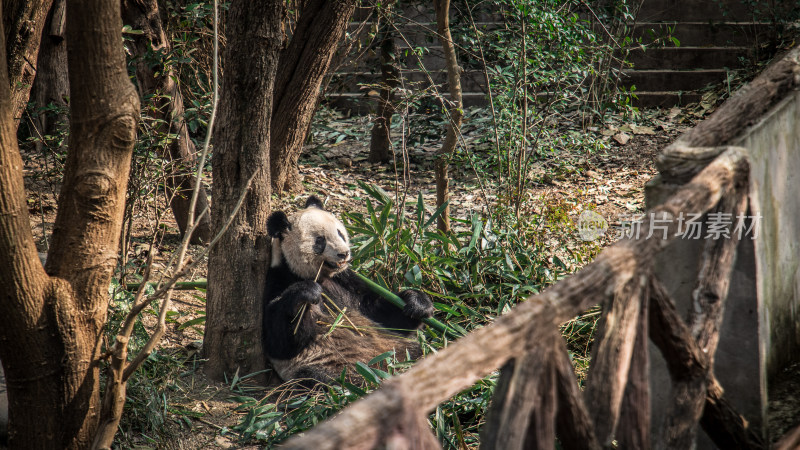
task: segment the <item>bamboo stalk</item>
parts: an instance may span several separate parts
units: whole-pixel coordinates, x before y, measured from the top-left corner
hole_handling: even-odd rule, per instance
[[[385,288],[360,274],[355,274],[374,292],[402,310],[405,306],[405,302],[401,298]],[[459,332],[432,317],[421,320],[435,330],[451,339],[456,339],[462,336]],[[175,283],[173,290],[192,290],[198,288],[207,289],[207,279],[199,279],[194,281],[180,282]],[[140,287],[141,283],[126,283],[126,290],[136,290]],[[149,285],[155,288],[156,283],[150,281]]]
[[[371,290],[402,310],[405,306],[405,302],[400,297],[373,281],[358,273],[355,273]],[[456,339],[462,336],[461,334],[434,318],[432,317],[421,320],[429,326],[442,334],[447,336],[452,339]]]

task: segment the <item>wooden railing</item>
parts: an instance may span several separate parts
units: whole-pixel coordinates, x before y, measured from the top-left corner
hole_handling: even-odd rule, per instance
[[[720,449],[766,449],[762,431],[754,428],[728,402],[714,374],[714,357],[739,236],[730,230],[730,238],[706,239],[688,321],[683,320],[657,274],[663,268],[655,267],[656,255],[674,240],[680,225],[679,217],[716,212],[740,216],[748,209],[749,167],[745,149],[725,146],[744,128],[760,117],[789,91],[800,85],[800,51],[796,49],[771,67],[716,112],[664,151],[659,166],[674,179],[687,182],[662,204],[649,210],[641,222],[641,230],[666,230],[616,242],[582,270],[519,305],[484,328],[478,329],[441,351],[422,360],[405,373],[386,381],[381,388],[305,434],[290,439],[283,448],[320,450],[346,448],[439,448],[439,444],[429,429],[426,416],[440,403],[502,366],[489,416],[482,431],[481,446],[488,449],[553,448],[557,436],[563,449],[596,449],[612,447],[628,449],[684,449],[693,447],[699,425]],[[580,392],[563,340],[558,333],[558,325],[600,302],[604,314],[597,332],[586,389]],[[648,336],[665,358],[672,383],[672,399],[658,433],[651,435]],[[791,432],[778,448],[795,448]]]

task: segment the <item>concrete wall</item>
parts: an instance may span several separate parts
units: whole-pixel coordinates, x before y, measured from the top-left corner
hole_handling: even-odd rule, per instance
[[[764,353],[763,357],[767,372],[770,377],[791,362],[800,360],[800,295],[800,243],[797,238],[800,233],[800,127],[800,93],[794,91],[758,123],[743,134],[734,144],[747,148],[751,163],[751,202],[756,203],[763,216],[760,225],[759,237],[756,241],[757,287],[762,309]]]
[[[752,424],[766,430],[767,385],[782,368],[800,359],[800,245],[797,238],[800,231],[800,127],[800,92],[792,91],[751,126],[743,129],[739,136],[725,144],[745,147],[751,163],[749,216],[762,215],[761,220],[755,219],[758,236],[754,241],[748,237],[740,242],[725,309],[719,344],[715,361],[715,373],[729,400]],[[703,248],[703,240],[677,240],[658,257],[657,272],[675,301],[679,311],[688,313],[692,304],[691,293],[695,286],[699,263]],[[667,402],[670,397],[670,379],[664,362],[656,348],[651,345],[651,384],[654,431],[661,427]],[[677,189],[678,185],[669,183],[669,176],[659,176],[648,185],[646,192],[647,206],[651,207],[662,202]],[[698,440],[698,449],[716,448],[703,433]]]
[[[753,241],[746,239],[739,243],[723,318],[723,322],[715,362],[715,375],[727,394],[726,395],[738,411],[746,416],[754,426],[763,428],[766,411],[766,375],[763,369],[761,344],[762,322],[759,314],[756,273],[756,249]],[[695,288],[705,240],[676,240],[657,256],[655,268],[659,278],[667,288],[680,313],[686,319],[692,306],[692,292]],[[672,397],[670,388],[671,380],[660,351],[651,342],[649,351],[651,356],[651,372],[650,383],[653,425],[653,442],[660,442],[658,433],[662,428],[667,406]],[[680,186],[657,182],[650,185],[647,191],[647,206],[651,207],[661,203]],[[711,449],[716,448],[702,431],[698,441],[698,449]]]

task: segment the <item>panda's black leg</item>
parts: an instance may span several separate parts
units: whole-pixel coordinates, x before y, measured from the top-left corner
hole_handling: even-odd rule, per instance
[[[289,359],[297,355],[303,348],[307,346],[320,331],[320,327],[317,323],[322,290],[319,284],[312,281],[301,281],[291,285],[277,298],[270,302],[264,311],[265,345],[268,356],[272,358],[283,359]]]

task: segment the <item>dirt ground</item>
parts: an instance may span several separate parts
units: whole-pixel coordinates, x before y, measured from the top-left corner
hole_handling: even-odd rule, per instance
[[[554,201],[568,206],[570,216],[574,221],[583,209],[590,207],[606,218],[612,227],[626,217],[644,211],[644,184],[656,174],[654,163],[658,152],[691,126],[695,120],[709,112],[708,107],[695,116],[689,110],[674,109],[646,111],[638,127],[618,118],[614,124],[585,130],[607,144],[607,149],[581,155],[569,155],[534,164],[532,178],[535,182],[528,194],[534,209]],[[183,369],[171,382],[167,401],[172,412],[167,414],[168,419],[157,435],[135,432],[118,436],[122,448],[196,449],[201,448],[259,448],[255,445],[241,445],[230,429],[242,418],[231,398],[242,394],[241,387],[232,391],[229,383],[211,382],[203,376],[201,353],[202,336],[196,327],[178,328],[179,324],[200,316],[205,308],[202,296],[191,292],[177,292],[171,307],[177,313],[158,351],[183,360]],[[275,207],[293,209],[310,193],[327,198],[327,207],[335,212],[364,210],[363,197],[357,182],[377,183],[392,193],[398,177],[392,165],[383,166],[366,163],[369,141],[346,140],[333,146],[322,142],[309,145],[309,156],[303,158],[300,166],[307,191],[281,200]],[[26,183],[28,187],[32,228],[40,251],[46,252],[46,238],[51,232],[54,219],[57,186],[35,175],[44,168],[35,157],[26,157]],[[423,146],[409,150],[411,176],[405,188],[413,198],[421,191],[428,205],[435,205],[432,155],[441,142],[426,142]],[[131,230],[132,242],[126,254],[127,263],[139,266],[146,259],[149,241],[156,223],[153,210],[163,210],[163,199],[150,207],[134,210]],[[481,211],[487,199],[475,185],[475,177],[468,169],[454,170],[454,190],[451,202],[453,217],[465,217],[473,211]],[[155,261],[161,268],[179,244],[178,228],[168,212],[163,216],[169,232],[157,243]],[[782,401],[769,411],[788,410],[781,422],[782,432],[797,421],[791,413],[800,410],[796,400]],[[794,398],[799,377],[792,378],[794,386],[777,396],[783,399]],[[598,242],[604,247],[617,239],[611,231]],[[206,264],[202,264],[192,278],[205,278]],[[355,120],[342,119],[340,123],[330,126],[352,127]],[[198,259],[203,249],[194,246],[190,252]],[[266,395],[266,391],[257,389],[249,394],[255,397]],[[153,317],[145,316],[145,325],[152,325]],[[467,145],[478,136],[467,136]]]

